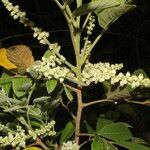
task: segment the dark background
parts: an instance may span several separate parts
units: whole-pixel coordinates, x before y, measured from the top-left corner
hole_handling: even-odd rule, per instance
[[[91,62],[107,61],[113,63],[124,63],[124,71],[128,70],[132,72],[137,69],[140,68],[144,69],[147,73],[149,77],[150,73],[150,0],[136,0],[137,8],[131,12],[124,15],[112,25],[109,29],[105,34],[101,40],[96,46],[91,55]],[[50,36],[49,40],[52,42],[58,42],[62,47],[63,52],[69,60],[72,60],[71,49],[72,49],[70,37],[67,25],[65,20],[61,13],[55,4],[50,0],[11,0],[15,4],[19,4],[22,9],[26,11],[29,18],[35,22],[38,26],[43,28],[43,30],[50,32]],[[42,55],[47,48],[46,46],[39,44],[37,40],[32,38],[32,31],[28,28],[26,28],[21,24],[11,18],[0,1],[0,48],[4,47],[7,48],[13,45],[23,44],[27,45],[32,49],[35,59],[40,59]],[[132,105],[136,110],[136,116],[132,116],[124,114],[122,116],[123,120],[128,122],[134,126],[138,136],[143,138],[148,141],[150,140],[150,111],[149,107],[137,105]],[[100,31],[100,27],[96,26],[93,36],[94,36]]]

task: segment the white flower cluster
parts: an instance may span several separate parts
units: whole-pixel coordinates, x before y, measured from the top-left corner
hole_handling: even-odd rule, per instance
[[[108,80],[110,79],[116,75],[116,71],[122,68],[124,66],[121,64],[117,64],[113,65],[115,64],[110,65],[109,63],[104,63],[100,62],[95,64],[90,63],[87,61],[84,68],[82,72],[82,82],[86,83],[88,85],[93,82],[96,84],[99,82],[105,82],[103,81]]]
[[[82,78],[81,77],[81,82],[87,85],[87,86],[91,84],[91,83],[95,83],[95,84],[104,82],[105,80],[109,80],[111,83],[113,85],[117,83],[119,83],[121,87],[125,85],[131,85],[132,88],[143,87],[150,87],[150,79],[148,78],[144,78],[142,74],[137,75],[139,76],[133,75],[131,75],[128,71],[125,75],[122,73],[116,74],[118,70],[120,70],[123,66],[123,64],[114,64],[110,65],[109,63],[104,63],[100,62],[95,64],[93,64],[87,61],[88,62],[86,62],[81,74]],[[79,81],[77,77],[76,78],[75,73],[72,72],[70,68],[68,68],[64,65],[62,61],[54,55],[52,55],[48,58],[43,57],[41,62],[40,60],[39,63],[40,64],[35,64],[33,67],[33,69],[39,73],[39,75],[43,76],[48,79],[50,79],[54,78],[62,82],[65,80],[63,79],[68,79],[70,78],[76,81]],[[64,60],[65,62],[65,57]]]
[[[61,150],[79,150],[80,147],[78,147],[80,146],[76,144],[75,141],[69,141],[65,143],[64,142],[61,148]]]
[[[10,145],[17,150],[18,150],[22,147],[25,147],[26,141],[26,139],[29,137],[25,134],[25,130],[23,129],[21,128],[23,127],[17,126],[17,131],[15,132],[11,131],[7,133],[9,134],[3,137],[4,136],[0,136],[0,147],[5,147],[9,145]],[[1,130],[2,132],[4,131],[2,130]],[[0,125],[3,126],[5,125]]]
[[[89,18],[88,25],[86,26],[87,30],[87,35],[91,35],[94,27],[95,25],[95,18],[92,14]]]
[[[2,148],[8,146],[12,146],[15,150],[19,150],[26,147],[26,140],[28,140],[32,138],[34,140],[36,140],[37,137],[39,137],[43,138],[47,136],[53,136],[57,133],[54,131],[54,127],[55,121],[52,121],[46,125],[41,127],[40,129],[36,129],[31,131],[30,129],[27,134],[26,132],[25,134],[25,130],[20,126],[17,126],[16,132],[11,130],[10,128],[9,130],[7,126],[0,124],[0,129],[6,129],[6,128],[8,129],[7,133],[7,135],[5,136],[0,136],[0,148]],[[2,130],[0,130],[1,132],[5,132]]]
[[[36,27],[35,27],[34,23],[27,18],[26,16],[26,12],[22,11],[21,12],[18,5],[14,6],[13,5],[10,1],[9,3],[9,0],[1,0],[6,8],[10,13],[10,14],[13,18],[14,19],[19,19],[19,22],[23,24],[25,25],[23,26],[27,26],[31,28],[34,32],[33,37],[36,37],[39,41],[42,44],[46,44],[46,40],[49,36],[49,33],[44,31],[41,30],[43,29]]]
[[[56,121],[52,121],[45,126],[41,126],[41,128],[39,129],[33,130],[35,131],[31,130],[28,131],[29,135],[30,136],[31,136],[35,141],[37,137],[39,137],[43,138],[47,136],[54,136],[56,133],[53,128],[54,128],[55,122]]]
[[[121,87],[126,85],[130,85],[132,88],[136,88],[140,86],[143,87],[150,87],[150,79],[148,78],[144,78],[143,74],[139,74],[138,76],[134,75],[131,75],[130,72],[128,72],[124,75],[123,73],[120,73],[112,78],[111,79],[111,84],[114,84],[119,82]]]
[[[52,79],[53,78],[57,79],[61,82],[63,82],[66,77],[73,77],[74,75],[75,74],[71,73],[70,69],[66,67],[62,64],[62,61],[54,55],[52,55],[48,58],[44,57],[42,57],[42,61],[40,61],[40,64],[32,66],[34,67],[32,68],[40,74],[38,75],[41,75],[48,79]]]

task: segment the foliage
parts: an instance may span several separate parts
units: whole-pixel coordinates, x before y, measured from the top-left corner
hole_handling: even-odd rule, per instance
[[[130,72],[124,73],[116,73],[124,66],[120,64],[99,63],[93,64],[89,61],[90,54],[97,43],[108,28],[113,23],[120,17],[137,6],[130,0],[96,0],[86,3],[82,3],[82,0],[78,1],[72,0],[64,0],[61,2],[57,0],[53,0],[59,8],[67,21],[70,32],[76,62],[75,66],[59,53],[61,48],[57,43],[50,43],[49,39],[49,33],[44,31],[40,28],[36,27],[34,23],[28,19],[25,12],[20,10],[18,5],[14,6],[9,0],[1,0],[1,1],[14,19],[18,19],[20,23],[31,28],[34,32],[33,37],[37,38],[41,44],[47,45],[48,49],[42,57],[41,55],[41,60],[34,60],[32,53],[29,47],[22,45],[13,46],[7,49],[4,48],[0,49],[0,64],[4,69],[0,79],[0,116],[1,120],[0,129],[0,149],[12,149],[37,150],[43,149],[46,150],[50,149],[54,150],[75,150],[84,149],[85,144],[92,150],[104,150],[108,149],[113,150],[118,150],[122,147],[131,150],[149,150],[149,144],[139,138],[136,143],[134,135],[131,131],[132,126],[124,122],[120,122],[116,118],[110,117],[106,113],[102,114],[96,118],[96,122],[90,122],[84,115],[84,110],[88,110],[88,116],[90,116],[89,108],[93,108],[93,105],[100,104],[96,106],[102,107],[105,104],[114,106],[120,102],[129,103],[121,108],[130,108],[129,114],[135,114],[129,104],[134,103],[145,105],[150,105],[149,100],[142,101],[136,101],[136,98],[141,97],[146,93],[145,90],[150,88],[150,80],[143,69],[136,70],[132,75]],[[85,100],[85,90],[94,84],[99,84],[103,85],[102,94],[103,99],[95,100]],[[95,40],[91,40],[92,34],[97,20],[101,29]],[[74,10],[72,10],[71,4],[78,7]],[[82,25],[81,17],[84,21]],[[55,121],[56,124],[54,129]]]

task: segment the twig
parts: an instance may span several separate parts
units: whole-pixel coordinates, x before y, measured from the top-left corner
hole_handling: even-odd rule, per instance
[[[36,144],[37,144],[43,148],[44,150],[48,150],[48,147],[42,142],[40,138],[37,138],[36,140]]]
[[[76,117],[70,110],[63,102],[61,102],[62,106],[68,111],[74,120],[76,120]]]
[[[59,1],[57,0],[53,0],[58,6],[62,11],[63,7]]]
[[[82,112],[83,107],[82,98],[82,87],[79,87],[77,93],[77,98],[78,106],[76,118],[75,124],[76,122],[75,133],[75,140],[78,145],[79,145],[79,141],[80,127]]]
[[[91,102],[85,103],[83,103],[83,106],[84,108],[98,103],[110,102],[113,103],[114,101],[115,100],[103,99],[99,99],[101,100],[96,100]]]
[[[30,101],[32,95],[36,85],[36,82],[34,82],[32,88],[31,86],[31,91],[29,93],[26,103],[28,105]]]
[[[79,133],[78,137],[79,136],[84,136],[91,137],[96,136],[94,134],[84,133]]]

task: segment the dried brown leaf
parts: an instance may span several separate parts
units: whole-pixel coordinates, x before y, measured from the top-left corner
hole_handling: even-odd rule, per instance
[[[25,73],[27,68],[31,66],[34,61],[34,59],[32,55],[32,53],[30,49],[30,48],[25,45],[15,45],[17,46],[13,46],[7,49],[7,53],[6,53],[9,60],[14,64],[15,64],[16,67],[17,65],[18,73],[23,74]]]

